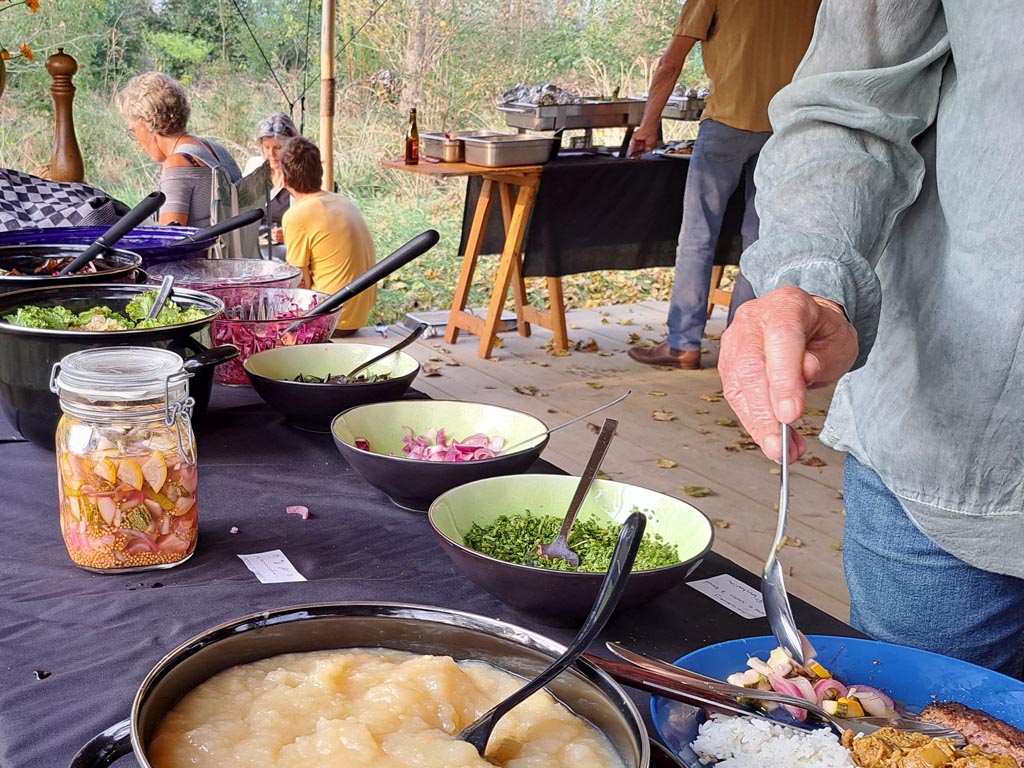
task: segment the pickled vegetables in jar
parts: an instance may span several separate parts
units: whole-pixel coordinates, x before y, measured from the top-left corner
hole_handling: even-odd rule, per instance
[[[141,348],[103,348],[84,351],[64,358],[55,369],[55,390],[60,394],[63,416],[57,428],[56,442],[61,533],[72,561],[82,568],[99,572],[126,572],[171,567],[187,560],[195,550],[198,535],[197,474],[195,444],[188,415],[191,399],[187,397],[187,375],[181,368],[181,357],[170,351],[142,348],[143,355],[126,360],[124,353]]]

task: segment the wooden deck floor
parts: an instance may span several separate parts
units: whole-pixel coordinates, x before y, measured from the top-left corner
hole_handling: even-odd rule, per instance
[[[619,433],[603,466],[610,478],[651,488],[687,500],[707,514],[716,524],[715,551],[758,573],[774,534],[779,485],[778,469],[757,450],[753,451],[720,393],[722,387],[715,367],[725,311],[717,308],[708,326],[703,370],[692,372],[653,368],[635,363],[625,354],[631,343],[658,343],[663,337],[667,305],[661,301],[640,304],[571,311],[567,314],[571,340],[579,347],[566,356],[548,355],[549,332],[535,326],[531,338],[503,332],[501,346],[490,361],[476,357],[477,337],[464,335],[452,346],[438,336],[415,343],[409,351],[437,375],[419,375],[415,386],[433,397],[482,401],[528,411],[552,426],[592,409],[629,389],[632,395],[607,413],[620,421]],[[795,594],[840,619],[848,619],[849,601],[841,566],[843,503],[841,496],[843,456],[809,436],[811,461],[794,465],[791,475],[790,542],[780,553],[787,570],[787,587]],[[554,433],[543,457],[569,473],[580,474],[596,435],[583,422]],[[820,429],[831,398],[831,389],[811,392],[804,422],[810,432]],[[710,489],[710,495],[695,499],[683,489],[692,486]],[[352,340],[367,340],[374,333],[367,328]],[[598,414],[589,421],[599,426],[605,414]]]

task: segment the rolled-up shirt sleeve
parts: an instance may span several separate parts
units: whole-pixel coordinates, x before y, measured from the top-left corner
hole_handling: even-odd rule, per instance
[[[820,11],[812,43],[792,82],[773,99],[769,111],[774,133],[762,152],[755,173],[760,239],[744,253],[741,267],[759,295],[786,284],[842,304],[858,334],[861,352],[855,366],[863,365],[876,335],[882,293],[874,270],[899,214],[914,202],[921,188],[925,163],[912,142],[935,120],[943,69],[950,51],[941,0],[825,0]]]

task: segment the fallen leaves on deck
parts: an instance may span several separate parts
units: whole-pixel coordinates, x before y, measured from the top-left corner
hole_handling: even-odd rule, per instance
[[[674,421],[676,418],[671,411],[661,409],[653,410],[652,418],[657,421],[667,422]]]
[[[513,387],[513,391],[526,396],[537,396],[539,391],[538,387],[531,385],[520,385]]]
[[[432,377],[441,376],[440,366],[435,363],[428,363],[430,362],[422,364],[421,369],[422,375],[426,377]]]
[[[709,487],[703,486],[685,486],[683,489],[684,493],[695,498],[700,498],[712,495],[712,491]]]
[[[599,390],[604,388],[604,384],[600,382],[593,381],[585,382],[586,386],[590,387],[590,388]]]
[[[724,427],[736,427],[736,422],[731,418],[726,417],[724,418],[720,418],[715,420],[715,424]]]
[[[668,469],[674,468],[678,466],[678,462],[670,459],[664,458],[659,458],[656,463],[658,468]]]
[[[827,416],[827,411],[816,407],[811,407],[809,406],[805,408],[805,414],[807,415],[823,417]]]
[[[656,397],[663,397],[667,395],[666,391],[654,390],[647,393],[651,396]]]
[[[822,467],[827,466],[826,462],[818,457],[810,455],[802,459],[800,463],[803,465],[810,467]]]
[[[715,394],[703,394],[699,396],[700,399],[707,402],[719,402],[723,399],[721,393]]]
[[[730,522],[720,518],[716,518],[712,520],[713,526],[718,528],[725,529],[730,527]]]

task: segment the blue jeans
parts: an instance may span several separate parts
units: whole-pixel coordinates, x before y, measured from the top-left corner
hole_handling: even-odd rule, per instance
[[[759,221],[753,202],[755,190],[753,176],[758,154],[771,133],[739,130],[712,120],[703,120],[701,124],[688,169],[681,227],[677,246],[673,289],[669,305],[667,345],[674,349],[697,350],[701,347],[707,316],[710,277],[715,255],[715,250],[728,201],[742,179],[745,183],[745,207],[741,234],[744,250],[757,239]]]
[[[1024,580],[976,569],[941,549],[916,527],[896,496],[885,486],[875,472],[848,455],[845,466],[844,487],[846,522],[843,546],[844,567],[851,596],[851,625],[879,640],[920,648],[963,659],[1020,678],[1024,669]]]

